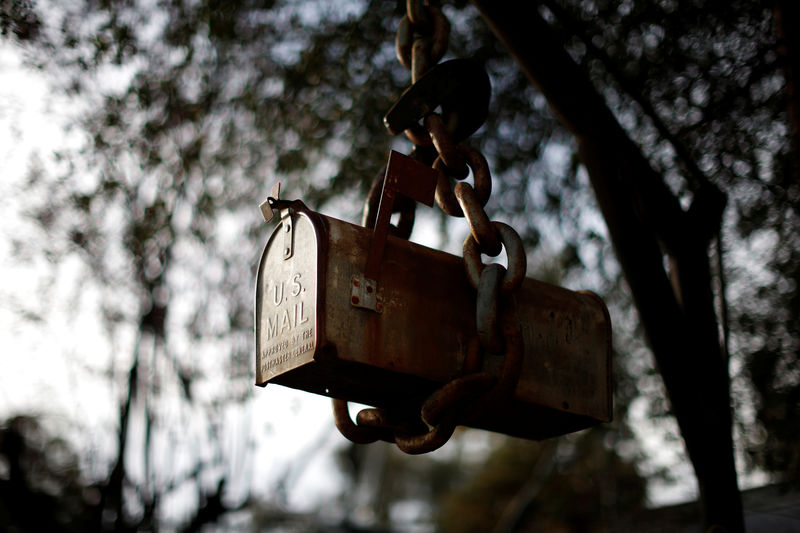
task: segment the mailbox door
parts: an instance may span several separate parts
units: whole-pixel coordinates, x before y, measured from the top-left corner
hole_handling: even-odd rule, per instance
[[[256,281],[255,324],[256,356],[256,384],[262,386],[275,377],[313,361],[315,352],[322,338],[316,313],[320,307],[319,279],[320,239],[311,213],[297,212],[283,218],[270,237],[260,259]]]

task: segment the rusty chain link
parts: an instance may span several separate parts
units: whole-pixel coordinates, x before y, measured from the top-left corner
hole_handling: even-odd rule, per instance
[[[500,288],[501,292],[508,294],[513,290],[519,287],[524,280],[527,268],[527,262],[522,241],[517,232],[510,226],[501,222],[492,221],[491,225],[505,248],[507,256],[508,268],[503,277]],[[485,266],[482,262],[480,255],[487,252],[481,249],[472,234],[466,238],[463,247],[463,255],[468,278],[473,287],[478,288]]]
[[[413,84],[443,57],[447,49],[449,39],[450,27],[449,22],[438,6],[428,4],[420,0],[407,0],[407,13],[402,19],[397,29],[395,44],[397,57],[404,67],[411,70],[412,77]]]
[[[493,226],[488,216],[482,207],[474,189],[466,184],[460,183],[455,186],[455,196],[462,210],[470,228],[471,235],[481,250],[488,255],[494,257],[499,255],[502,245]]]
[[[454,60],[436,66],[447,50],[450,26],[437,1],[406,0],[406,12],[398,27],[395,44],[398,61],[411,71],[412,85],[383,120],[392,133],[404,132],[415,145],[412,155],[436,169],[439,174],[435,195],[437,204],[449,216],[465,218],[471,231],[463,246],[465,271],[470,283],[476,290],[476,333],[466,349],[462,373],[437,389],[422,403],[419,413],[401,413],[392,409],[370,408],[361,410],[353,423],[345,400],[333,399],[335,422],[341,433],[355,443],[367,443],[381,440],[394,443],[407,454],[420,454],[435,450],[447,442],[459,424],[478,419],[493,409],[499,408],[513,396],[522,366],[523,352],[521,330],[513,318],[502,312],[505,299],[523,283],[527,264],[522,240],[514,229],[506,224],[490,220],[484,209],[491,195],[492,185],[488,164],[481,152],[457,143],[476,130],[485,119],[486,109],[473,105],[485,97],[487,107],[489,94],[488,77],[466,84],[451,79],[474,74],[475,66]],[[413,227],[415,202],[398,203],[400,222],[390,230],[397,236],[408,238]],[[382,172],[374,182],[364,208],[363,226],[374,227],[380,197]],[[482,370],[484,354],[503,355],[503,365],[499,376]],[[508,267],[494,263],[484,266],[480,254],[495,257],[505,248]],[[471,170],[474,185],[464,182]],[[445,81],[435,79],[436,68]],[[433,111],[441,104],[442,115]],[[451,180],[459,181],[453,188]]]
[[[477,290],[476,313],[476,326],[478,338],[482,346],[490,353],[502,353],[504,346],[502,338],[498,335],[499,313],[499,289],[501,280],[505,273],[505,269],[501,265],[491,264],[482,272]]]
[[[474,187],[469,187],[475,194],[475,199],[477,203],[474,207],[482,211],[490,196],[492,187],[491,177],[487,161],[479,151],[465,146],[458,146],[456,151],[463,157],[468,167],[473,170]],[[435,197],[438,206],[448,215],[454,217],[463,217],[464,213],[451,187],[448,173],[449,167],[444,163],[444,159],[441,155],[434,161],[433,168],[438,170],[439,174]],[[500,252],[498,250],[494,255]]]

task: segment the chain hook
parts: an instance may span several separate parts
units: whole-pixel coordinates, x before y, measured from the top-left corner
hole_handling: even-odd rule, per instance
[[[403,66],[411,70],[412,84],[385,115],[384,124],[393,135],[402,132],[415,144],[413,155],[438,171],[435,190],[435,201],[447,215],[466,218],[471,231],[462,248],[466,274],[476,292],[476,334],[466,348],[462,373],[434,390],[421,405],[419,416],[405,416],[406,410],[372,408],[360,410],[354,423],[350,416],[347,400],[333,399],[334,419],[341,433],[353,442],[366,443],[382,440],[395,443],[405,453],[420,454],[435,450],[449,441],[459,423],[480,418],[491,409],[497,409],[513,395],[522,366],[522,338],[519,326],[507,315],[501,320],[502,297],[521,285],[525,276],[527,265],[521,238],[509,225],[489,220],[484,208],[491,194],[492,184],[488,163],[479,151],[457,144],[477,130],[486,119],[491,91],[489,79],[482,67],[470,60],[458,59],[436,65],[446,51],[451,25],[439,7],[430,0],[406,0],[407,11],[398,26],[395,42],[397,57]],[[370,228],[375,226],[381,194],[383,170],[373,183],[364,208],[362,224]],[[394,208],[402,213],[398,227],[389,229],[397,236],[408,238],[414,223],[415,202],[402,203],[399,199]],[[503,356],[503,365],[499,375],[482,370],[484,353]],[[508,258],[508,269],[498,264],[483,265],[481,255],[497,256],[505,246]],[[472,169],[474,186],[461,182],[452,187],[449,179],[464,180]]]

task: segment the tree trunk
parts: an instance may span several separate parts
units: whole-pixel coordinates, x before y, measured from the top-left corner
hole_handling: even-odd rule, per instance
[[[695,195],[695,201],[687,213],[618,122],[586,76],[566,52],[532,2],[502,2],[487,0],[472,0],[500,41],[506,46],[528,78],[547,99],[558,119],[574,134],[617,255],[669,395],[670,401],[698,480],[706,529],[718,524],[731,533],[744,531],[743,515],[734,462],[727,356],[720,343],[712,293],[708,245],[717,232],[726,197],[709,182]],[[672,283],[663,266],[665,251],[675,266]]]
[[[782,58],[786,83],[786,95],[788,116],[793,146],[795,152],[793,175],[795,179],[800,178],[800,94],[798,90],[800,71],[800,36],[795,26],[800,16],[800,6],[796,0],[777,0],[774,8],[775,28],[778,39],[778,50]]]

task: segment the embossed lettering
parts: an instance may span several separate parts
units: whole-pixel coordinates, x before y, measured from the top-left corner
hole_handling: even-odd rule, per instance
[[[314,345],[313,334],[313,327],[307,327],[311,321],[309,310],[313,314],[314,302],[306,303],[302,297],[306,292],[302,273],[294,272],[283,281],[272,281],[273,309],[271,313],[264,313],[261,319],[267,321],[262,327],[263,340],[273,342],[264,347],[260,353],[262,370],[266,371],[280,364],[309,350],[313,350]],[[265,312],[267,307],[261,307]]]
[[[292,278],[292,290],[291,294],[295,297],[299,295],[302,291],[302,287],[299,281],[301,274],[295,274]]]
[[[306,315],[304,302],[300,301],[291,308],[285,308],[271,317],[266,317],[266,340],[269,340],[285,332],[290,331],[308,322],[310,317]]]
[[[295,307],[295,327],[308,321],[308,317],[304,315],[304,311],[303,302],[301,301]]]
[[[268,340],[277,335],[277,327],[278,325],[277,314],[274,320],[267,318],[267,330],[266,335]]]
[[[313,351],[315,347],[314,334],[313,328],[308,328],[292,338],[291,340],[283,340],[269,346],[262,350],[260,356],[261,371],[265,373],[280,365],[288,362],[292,359],[297,357],[309,351]]]

